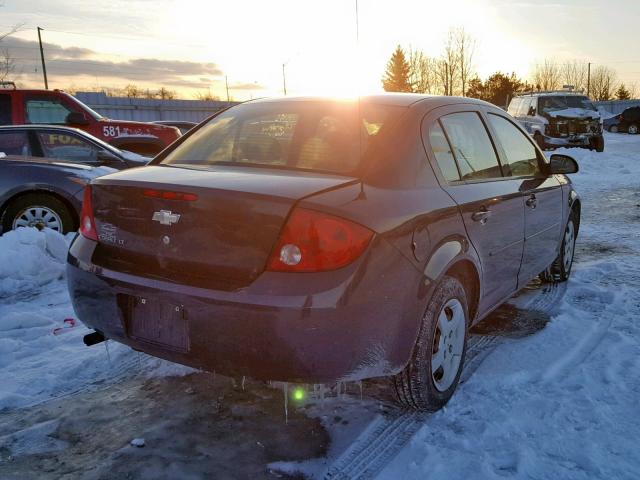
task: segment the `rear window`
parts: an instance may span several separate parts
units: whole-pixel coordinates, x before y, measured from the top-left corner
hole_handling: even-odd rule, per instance
[[[216,165],[257,165],[322,171],[345,174],[354,172],[358,168],[361,158],[374,142],[405,109],[404,107],[380,105],[348,101],[340,102],[283,101],[239,105],[217,116],[201,128],[159,163],[180,166],[204,167]]]

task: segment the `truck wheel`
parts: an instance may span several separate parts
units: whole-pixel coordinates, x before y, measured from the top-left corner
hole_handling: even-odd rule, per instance
[[[613,126],[609,127],[609,132],[614,133],[618,133],[618,126],[616,125],[611,125]]]
[[[19,197],[11,202],[6,209],[2,217],[2,231],[5,232],[22,227],[35,227],[41,230],[44,228],[49,228],[64,234],[69,232],[75,230],[76,226],[75,216],[63,202],[54,196],[46,194],[37,194],[33,193]]]
[[[565,230],[559,254],[554,261],[545,271],[540,274],[540,278],[543,282],[550,283],[559,283],[568,280],[571,272],[574,256],[577,226],[574,212],[572,211],[569,216]]]
[[[457,279],[445,276],[436,287],[422,320],[418,336],[411,359],[403,371],[393,377],[397,400],[403,406],[411,409],[434,411],[445,405],[454,393],[463,368],[467,344],[468,316],[468,309],[465,289]]]
[[[637,124],[632,123],[632,124],[629,125],[627,131],[630,134],[638,134],[639,128]]]
[[[593,137],[592,141],[592,145],[593,149],[597,152],[603,152],[604,150],[604,136],[600,135],[596,137]]]

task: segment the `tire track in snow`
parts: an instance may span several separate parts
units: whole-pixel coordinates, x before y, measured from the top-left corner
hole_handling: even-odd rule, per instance
[[[431,414],[420,412],[408,412],[399,409],[388,415],[377,417],[370,425],[327,469],[322,477],[326,480],[361,480],[374,478],[400,451],[423,426]],[[535,310],[547,313],[555,311],[567,288],[566,283],[545,285],[540,289],[525,293],[509,302],[521,309]],[[467,381],[492,351],[503,341],[502,337],[490,335],[472,335],[469,339],[464,369],[460,380],[461,384]]]

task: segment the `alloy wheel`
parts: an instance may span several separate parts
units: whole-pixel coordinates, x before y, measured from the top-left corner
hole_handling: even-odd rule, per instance
[[[564,268],[565,272],[569,272],[572,264],[575,244],[575,229],[573,221],[569,221],[566,228],[564,238],[564,245],[563,258]]]
[[[12,228],[15,229],[21,227],[35,227],[41,230],[46,227],[59,232],[62,232],[62,222],[60,216],[50,208],[41,206],[30,206],[19,212],[16,216],[13,222]]]
[[[457,376],[461,362],[465,339],[465,315],[462,305],[459,300],[453,298],[446,302],[438,315],[436,329],[433,341],[431,364],[431,373],[434,385],[439,391],[443,392],[450,388]]]

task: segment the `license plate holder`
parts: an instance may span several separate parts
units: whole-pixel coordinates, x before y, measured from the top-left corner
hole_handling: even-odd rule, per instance
[[[148,298],[132,297],[130,304],[128,327],[128,335],[132,339],[164,348],[185,353],[189,351],[189,337],[187,317],[184,306]]]

